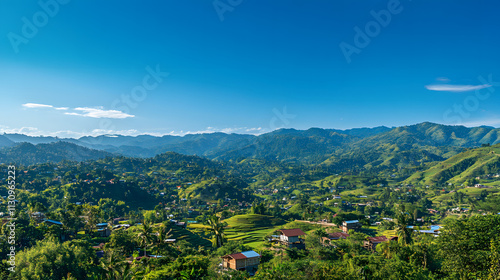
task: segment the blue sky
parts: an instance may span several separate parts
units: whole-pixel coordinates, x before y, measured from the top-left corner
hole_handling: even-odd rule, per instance
[[[500,103],[500,29],[499,4],[494,1],[412,1],[408,0],[364,1],[355,0],[319,1],[212,0],[208,1],[85,1],[55,0],[27,1],[5,0],[0,2],[0,86],[2,94],[0,132],[19,132],[32,135],[51,135],[75,137],[108,133],[161,135],[216,131],[259,134],[281,127],[304,129],[312,127],[341,128],[407,125],[426,121],[448,124],[500,126],[500,114],[497,108]]]

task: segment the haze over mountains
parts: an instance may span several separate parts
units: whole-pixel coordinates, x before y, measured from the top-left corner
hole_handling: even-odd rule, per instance
[[[307,130],[281,129],[257,136],[253,135],[216,133],[204,134],[191,134],[183,136],[167,136],[158,137],[149,135],[131,136],[114,135],[88,136],[77,139],[50,137],[36,137],[19,134],[0,134],[0,162],[17,161],[24,164],[29,164],[67,159],[78,161],[116,155],[135,157],[151,157],[166,152],[175,152],[188,155],[196,155],[218,160],[236,160],[244,158],[256,158],[284,162],[303,164],[321,164],[340,171],[373,168],[384,169],[407,165],[418,165],[428,162],[441,161],[456,155],[465,148],[479,147],[483,144],[492,144],[500,143],[500,129],[485,126],[470,128],[462,126],[450,126],[425,122],[415,125],[392,128],[385,127],[363,128],[344,130],[313,128]]]

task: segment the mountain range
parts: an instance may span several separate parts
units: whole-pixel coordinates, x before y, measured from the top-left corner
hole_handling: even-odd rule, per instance
[[[196,155],[217,160],[236,161],[246,158],[256,158],[289,163],[322,165],[337,171],[354,171],[368,169],[378,170],[400,168],[407,166],[416,166],[431,162],[443,161],[462,152],[464,148],[472,148],[487,144],[500,144],[500,129],[486,126],[477,127],[451,126],[426,122],[409,126],[393,127],[360,128],[345,130],[311,128],[306,130],[282,129],[260,135],[212,133],[177,136],[166,135],[160,137],[148,135],[131,136],[115,135],[87,136],[78,139],[41,136],[34,137],[21,134],[0,134],[0,161],[16,161],[15,154],[21,154],[25,149],[30,159],[19,158],[20,163],[29,164],[48,161],[95,159],[115,155],[134,157],[150,157],[167,152],[173,152],[189,155]],[[82,153],[74,152],[78,147],[85,147]]]

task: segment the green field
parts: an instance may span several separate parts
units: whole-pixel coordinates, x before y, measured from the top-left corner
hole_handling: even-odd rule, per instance
[[[264,243],[265,237],[272,234],[277,230],[283,228],[293,228],[298,227],[302,228],[305,232],[317,226],[315,225],[302,223],[297,221],[288,223],[278,218],[265,215],[247,214],[245,215],[240,215],[234,216],[228,219],[224,220],[228,225],[225,231],[226,236],[228,240],[241,240],[244,244],[256,249],[260,248]],[[201,233],[205,231],[207,227],[206,225],[198,224],[193,224],[188,227],[195,232]]]
[[[229,240],[241,240],[247,245],[253,248],[259,247],[263,244],[265,236],[270,235],[276,230],[286,223],[283,220],[269,216],[253,214],[249,214],[245,215],[236,215],[224,221],[228,223],[228,227],[225,232]]]
[[[500,191],[496,188],[482,188],[468,187],[461,189],[457,190],[457,192],[461,192],[467,195],[467,196],[474,197],[479,196],[482,191],[484,190],[488,192],[488,193],[492,193],[494,194],[499,192]],[[449,201],[452,200],[453,193],[446,193],[448,194],[444,194],[431,198],[431,200],[435,203],[441,203],[445,201]]]

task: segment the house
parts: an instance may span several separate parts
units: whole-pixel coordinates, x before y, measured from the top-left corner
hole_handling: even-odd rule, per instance
[[[361,223],[357,220],[352,220],[350,221],[344,221],[342,224],[341,228],[344,233],[346,233],[351,229],[356,230],[361,228]]]
[[[61,229],[63,227],[63,223],[62,223],[58,221],[48,219],[44,219],[43,222],[44,223],[48,226],[57,226]],[[60,231],[59,239],[62,241],[64,241],[68,239],[69,238],[69,234],[66,232]]]
[[[109,237],[111,235],[111,231],[107,226],[109,225],[106,223],[100,223],[96,225],[98,234],[101,237]]]
[[[237,253],[226,255],[221,257],[223,260],[223,268],[228,269],[247,271],[251,275],[255,274],[258,268],[260,261],[261,255],[253,251],[244,251],[246,252]]]
[[[428,227],[430,229],[426,230],[419,230],[417,231],[421,233],[424,234],[428,234],[433,236],[436,237],[438,236],[440,232],[442,227],[439,225],[432,225]],[[414,230],[416,231],[418,230]]]
[[[45,217],[44,213],[40,212],[35,212],[31,214],[31,217],[36,221],[34,222],[39,223],[43,221]]]
[[[111,228],[113,228],[113,230],[124,229],[126,230],[127,229],[130,227],[130,224],[117,224],[119,225],[115,225]]]
[[[300,236],[304,236],[305,234],[301,229],[297,228],[295,229],[281,229],[279,230],[280,234],[279,239],[280,243],[289,247],[290,248],[305,249],[305,245],[304,240],[300,238]]]
[[[350,236],[349,234],[342,232],[337,232],[335,233],[330,233],[328,237],[327,238],[331,239],[329,240],[334,240],[345,239]]]
[[[427,212],[428,210],[430,214],[439,214],[439,211],[432,209],[427,209]]]
[[[322,243],[327,245],[332,243],[330,242],[332,241],[341,239],[345,239],[350,236],[349,234],[342,232],[337,232],[335,233],[330,233],[328,237],[323,237],[322,239]]]
[[[54,225],[63,226],[63,224],[61,222],[53,220],[48,219],[44,219],[44,223],[45,223],[50,226],[50,225]]]
[[[108,228],[102,228],[97,230],[99,237],[109,237],[111,234],[111,230]]]
[[[375,237],[368,237],[367,240],[364,241],[363,246],[365,248],[368,250],[370,250],[374,251],[377,245],[383,242],[388,241],[387,237],[383,236],[379,236]]]
[[[186,228],[187,226],[186,222],[176,222],[175,225],[182,228]]]

